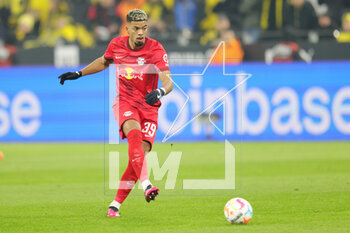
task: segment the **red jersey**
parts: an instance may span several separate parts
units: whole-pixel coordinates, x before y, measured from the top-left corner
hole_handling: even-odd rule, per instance
[[[104,55],[105,59],[112,59],[116,65],[117,85],[117,93],[120,101],[127,101],[135,107],[140,107],[144,109],[151,107],[145,101],[145,96],[153,90],[158,89],[159,72],[169,70],[168,59],[167,54],[163,47],[160,43],[153,39],[146,37],[143,47],[137,50],[132,50],[129,45],[129,36],[121,36],[113,39],[110,43]],[[160,101],[154,105],[157,109],[160,105]]]

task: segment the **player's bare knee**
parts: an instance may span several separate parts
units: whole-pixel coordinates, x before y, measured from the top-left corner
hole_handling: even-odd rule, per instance
[[[134,119],[130,119],[128,120],[127,120],[123,123],[122,128],[125,135],[127,136],[130,131],[136,129],[140,130],[141,132],[141,127],[138,121]]]
[[[151,147],[150,143],[146,141],[142,141],[142,148],[145,154],[149,152],[150,152],[151,148]]]

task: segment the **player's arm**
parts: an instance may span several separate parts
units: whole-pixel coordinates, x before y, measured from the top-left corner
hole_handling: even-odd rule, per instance
[[[159,75],[160,81],[161,79],[162,84],[161,88],[154,90],[148,94],[145,98],[147,104],[152,105],[158,102],[164,95],[168,94],[172,91],[173,87],[173,83],[171,78],[171,74],[170,71],[167,70],[162,72]]]
[[[83,76],[93,74],[101,71],[107,68],[113,61],[112,59],[107,59],[103,56],[98,58],[88,65],[81,70],[82,71],[68,72],[63,74],[58,77],[60,79],[60,83],[63,85],[66,80],[75,80]]]
[[[167,70],[162,72],[159,75],[160,81],[161,79],[162,87],[160,89],[164,90],[165,92],[164,96],[165,95],[169,93],[173,90],[173,82],[171,78],[171,74],[170,71]]]

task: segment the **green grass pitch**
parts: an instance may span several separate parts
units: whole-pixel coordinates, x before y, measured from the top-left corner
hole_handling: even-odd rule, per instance
[[[5,155],[0,164],[0,232],[158,232],[251,232],[268,233],[281,232],[286,233],[319,232],[350,232],[350,142],[284,143],[245,143],[237,145],[236,164],[236,189],[227,191],[181,191],[181,179],[213,178],[218,179],[224,177],[224,143],[205,143],[177,143],[173,145],[156,143],[153,149],[158,152],[160,166],[171,150],[183,152],[176,190],[164,190],[164,181],[155,181],[162,191],[156,202],[146,203],[139,190],[132,190],[132,196],[127,198],[121,209],[121,218],[109,219],[105,217],[107,208],[113,198],[114,190],[106,190],[105,149],[103,144],[0,144],[0,149]],[[231,198],[238,196],[245,198],[252,204],[254,212],[253,220],[246,225],[231,225],[226,221],[223,211],[224,204]],[[125,155],[127,148],[124,144],[116,147]],[[126,156],[122,156],[124,163]]]

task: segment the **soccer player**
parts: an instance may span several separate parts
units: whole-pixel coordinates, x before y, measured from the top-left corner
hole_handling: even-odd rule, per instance
[[[160,101],[161,97],[171,92],[173,87],[166,52],[160,43],[153,39],[146,37],[148,29],[148,16],[143,10],[135,9],[128,12],[127,17],[127,28],[128,36],[122,36],[114,38],[110,43],[104,55],[98,58],[80,71],[63,73],[59,78],[62,86],[66,80],[74,80],[86,75],[97,73],[107,68],[111,63],[120,64],[121,70],[119,73],[119,85],[116,99],[113,104],[113,111],[119,125],[120,133],[122,139],[127,138],[128,142],[128,150],[129,160],[128,165],[122,177],[115,199],[110,205],[108,210],[107,217],[119,217],[119,210],[122,204],[138,180],[139,180],[143,188],[146,201],[149,202],[154,199],[159,193],[159,189],[153,186],[149,180],[145,160],[145,154],[151,150],[157,128],[158,110],[161,104]],[[150,66],[156,67],[156,72],[149,72]],[[158,79],[162,81],[162,86],[158,88]]]

